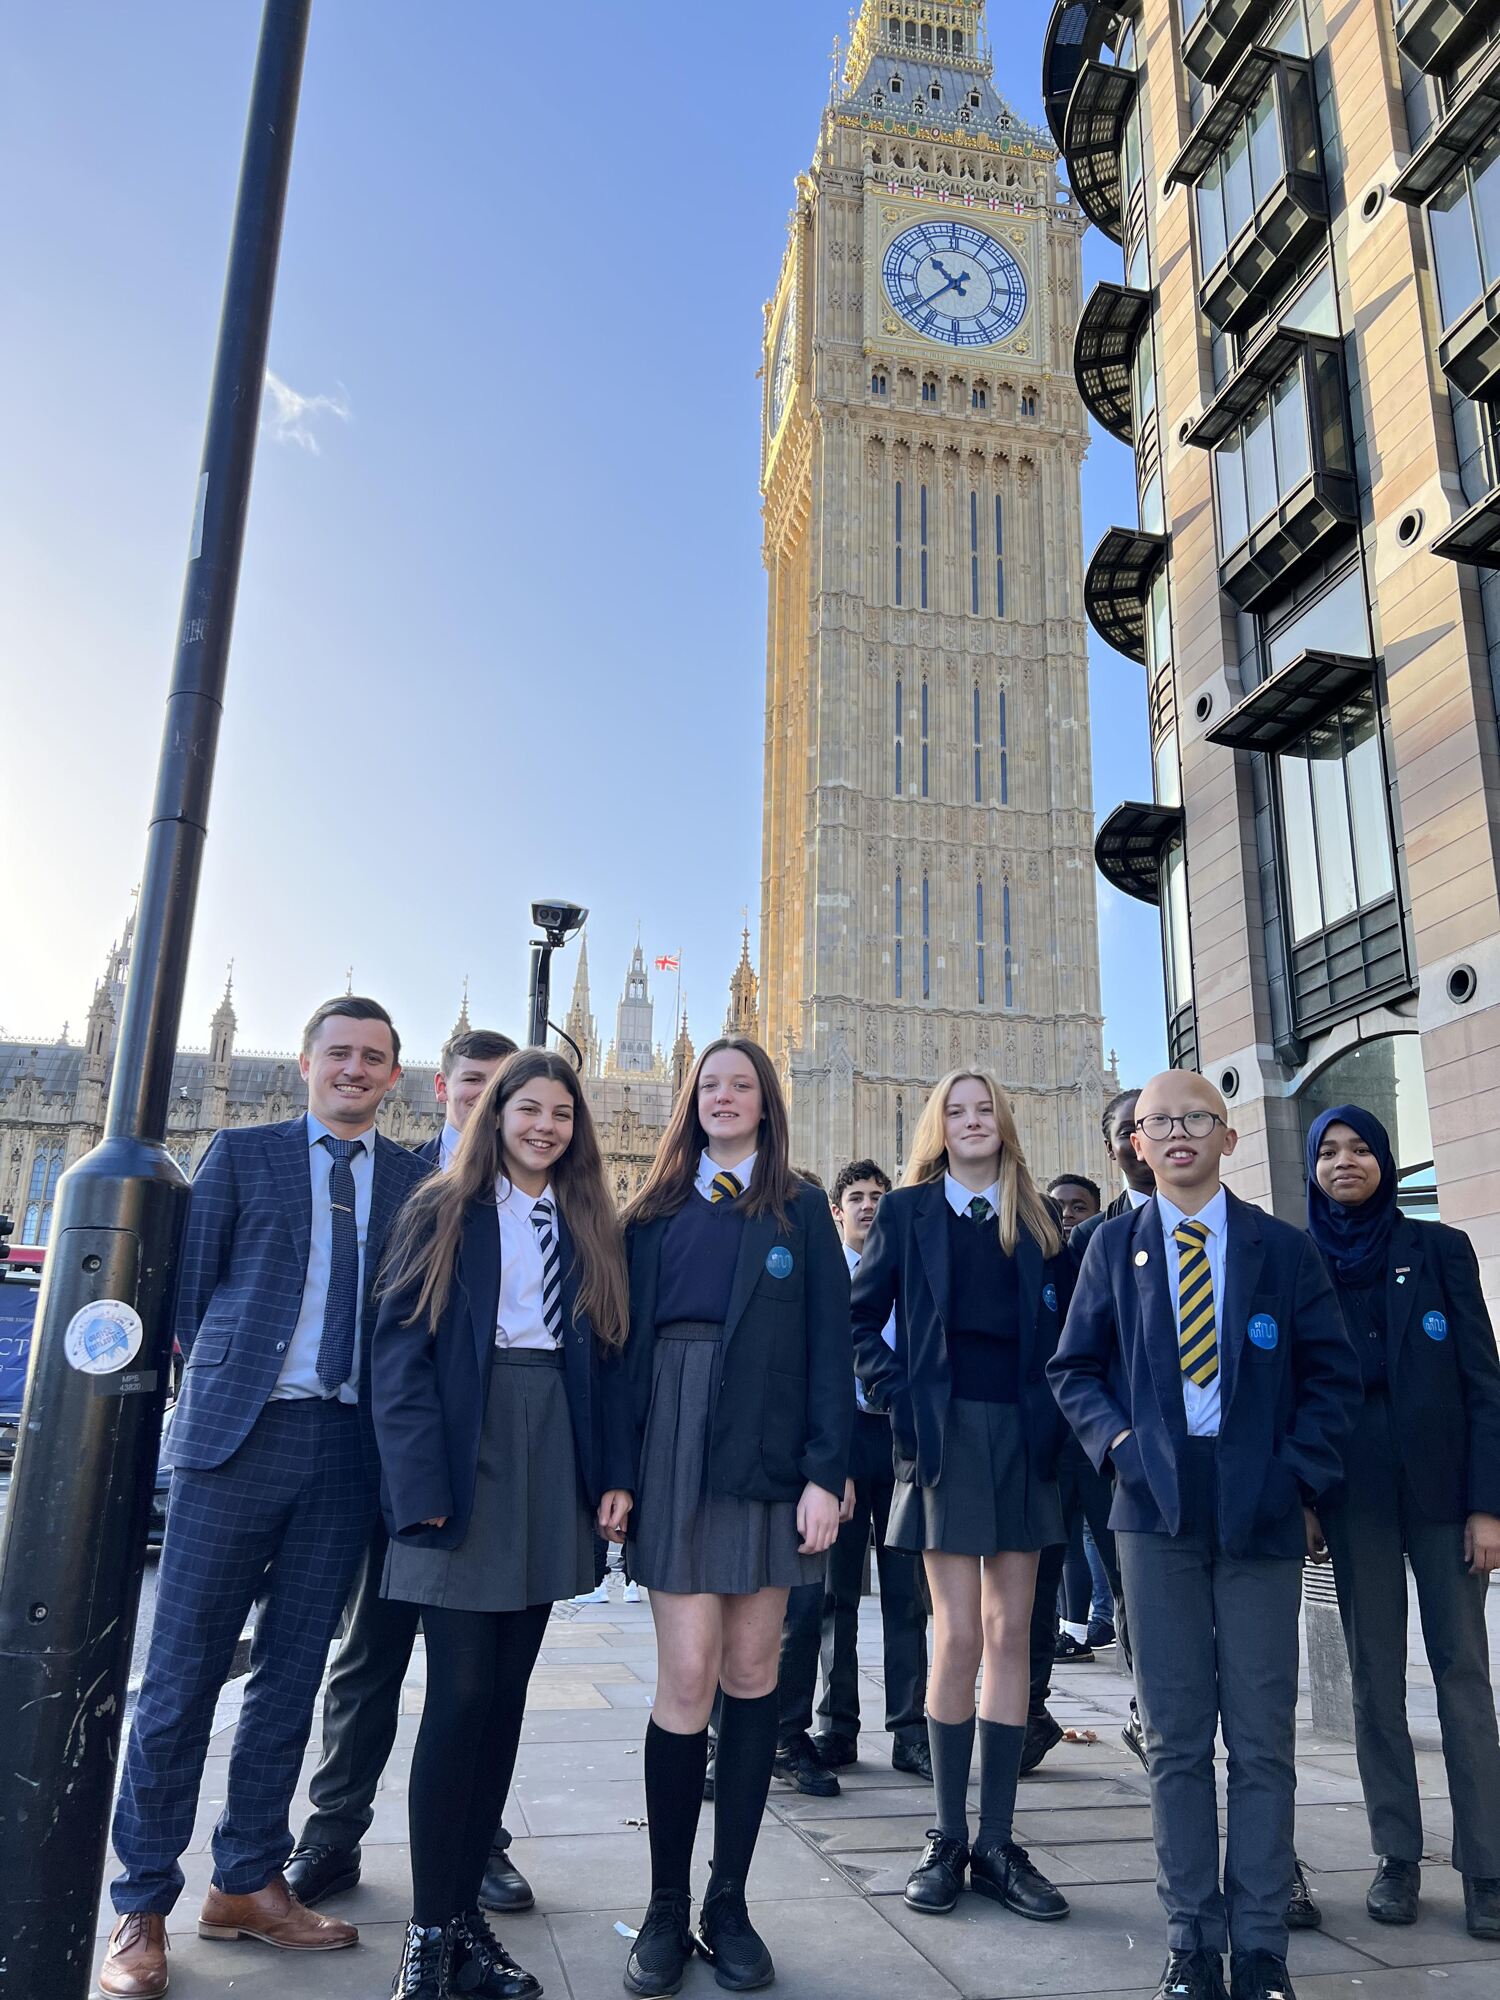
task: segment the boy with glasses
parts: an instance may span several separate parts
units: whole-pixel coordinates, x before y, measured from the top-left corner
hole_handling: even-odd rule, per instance
[[[1061,1408],[1095,1464],[1116,1477],[1111,1517],[1131,1623],[1137,1692],[1147,1745],[1159,1895],[1167,1916],[1169,1953],[1160,2000],[1222,2000],[1222,1953],[1230,1948],[1233,2000],[1295,2000],[1286,1970],[1287,1906],[1294,1870],[1295,1725],[1302,1557],[1310,1545],[1305,1509],[1335,1482],[1360,1391],[1358,1366],[1322,1261],[1307,1235],[1241,1201],[1221,1186],[1220,1165],[1238,1143],[1222,1097],[1201,1075],[1170,1071],[1147,1084],[1136,1107],[1134,1147],[1155,1175],[1156,1195],[1133,1214],[1103,1223],[1087,1247],[1059,1349],[1048,1369]],[[1220,1723],[1229,1753],[1228,1827],[1221,1889],[1213,1753]]]

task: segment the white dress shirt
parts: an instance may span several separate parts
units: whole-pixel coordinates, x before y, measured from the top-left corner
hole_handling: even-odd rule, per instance
[[[753,1153],[732,1168],[723,1167],[713,1161],[707,1149],[701,1152],[695,1180],[696,1191],[705,1199],[712,1200],[712,1185],[715,1175],[721,1172],[732,1172],[743,1188],[748,1189],[752,1178],[757,1155]]]
[[[983,1190],[972,1190],[963,1186],[949,1173],[945,1173],[944,1179],[946,1199],[956,1215],[967,1218],[969,1213],[969,1204],[981,1193],[988,1202],[993,1217],[999,1217],[999,1194],[998,1182]]]
[[[1151,1195],[1142,1193],[1133,1188],[1127,1186],[1125,1190],[1130,1208],[1133,1212],[1143,1207],[1152,1199]]]
[[[354,1355],[348,1379],[336,1390],[328,1390],[319,1379],[317,1368],[332,1263],[332,1212],[329,1183],[334,1157],[319,1141],[324,1137],[338,1137],[310,1113],[306,1114],[311,1200],[311,1225],[308,1259],[298,1317],[270,1400],[331,1399],[357,1403],[360,1373],[365,1251],[373,1188],[375,1132],[371,1129],[361,1136],[350,1162],[355,1192],[355,1215],[358,1243],[358,1287]]]
[[[1168,1278],[1180,1338],[1179,1283],[1179,1250],[1173,1232],[1184,1220],[1196,1220],[1207,1228],[1206,1250],[1214,1299],[1216,1336],[1219,1344],[1220,1371],[1208,1385],[1200,1386],[1183,1374],[1181,1378],[1189,1436],[1215,1437],[1220,1431],[1223,1336],[1222,1322],[1227,1264],[1227,1200],[1223,1187],[1191,1218],[1159,1191],[1155,1195],[1164,1235]]]
[[[555,1197],[548,1188],[535,1198],[514,1187],[502,1174],[495,1187],[500,1232],[501,1278],[495,1339],[497,1347],[554,1350],[558,1344],[546,1327],[544,1312],[545,1263],[533,1214],[539,1200],[552,1204],[554,1237],[559,1229]]]
[[[893,1352],[896,1346],[896,1324],[893,1308],[882,1330],[882,1339]],[[856,1252],[845,1242],[842,1246],[851,1277],[861,1261],[861,1254]],[[856,1403],[860,1410],[869,1412],[870,1407],[865,1397],[862,1386],[856,1373],[855,1384]]]
[[[462,1135],[455,1127],[445,1121],[440,1133],[440,1146],[438,1160],[439,1171],[444,1172],[449,1170]]]

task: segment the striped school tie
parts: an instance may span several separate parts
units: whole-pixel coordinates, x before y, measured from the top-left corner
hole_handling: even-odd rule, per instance
[[[743,1184],[732,1171],[722,1170],[714,1175],[711,1185],[710,1201],[714,1204],[724,1201],[735,1201],[743,1191]]]
[[[561,1340],[560,1279],[560,1256],[554,1224],[555,1212],[551,1198],[543,1197],[535,1202],[531,1214],[543,1260],[543,1311],[546,1330],[557,1345]]]
[[[1182,1373],[1199,1387],[1207,1387],[1220,1372],[1212,1273],[1206,1247],[1209,1231],[1207,1225],[1194,1219],[1179,1223],[1173,1233],[1179,1252],[1179,1354]]]

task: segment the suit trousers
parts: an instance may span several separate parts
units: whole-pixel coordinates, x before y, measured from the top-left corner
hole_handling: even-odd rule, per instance
[[[298,1844],[350,1849],[362,1840],[374,1818],[374,1798],[394,1744],[405,1681],[421,1617],[420,1605],[381,1597],[381,1585],[389,1539],[383,1520],[377,1517],[341,1618],[338,1647],[328,1674],[323,1706],[322,1757],[308,1787],[313,1808],[302,1828]],[[497,1850],[508,1848],[510,1836],[501,1822],[493,1842]]]
[[[113,1843],[124,1869],[110,1887],[116,1912],[169,1913],[184,1885],[179,1859],[191,1840],[215,1706],[246,1618],[259,1600],[248,1681],[230,1755],[225,1805],[213,1834],[214,1884],[231,1895],[255,1893],[283,1867],[292,1847],[288,1817],[328,1652],[367,1535],[377,1496],[355,1407],[311,1399],[268,1402],[242,1445],[222,1464],[209,1470],[179,1469],[174,1473],[158,1576],[156,1616],[113,1823]]]
[[[1433,1676],[1453,1817],[1452,1865],[1466,1875],[1500,1877],[1500,1757],[1485,1618],[1488,1577],[1468,1574],[1463,1557],[1464,1523],[1428,1521],[1414,1502],[1395,1440],[1389,1396],[1378,1389],[1368,1394],[1345,1456],[1346,1484],[1339,1499],[1320,1514],[1332,1559],[1352,1675],[1357,1757],[1373,1848],[1377,1855],[1419,1862],[1425,1842],[1415,1761],[1406,1715],[1408,1594],[1407,1563],[1411,1565],[1427,1655]]]
[[[1192,1530],[1175,1536],[1121,1530],[1116,1539],[1126,1598],[1132,1607],[1135,1686],[1147,1745],[1159,1898],[1166,1913],[1170,1949],[1265,1950],[1286,1957],[1286,1913],[1294,1869],[1295,1737],[1302,1563],[1294,1557],[1232,1557],[1221,1549],[1213,1523],[1213,1441],[1189,1439],[1183,1465],[1184,1491],[1197,1484],[1201,1501],[1188,1507]],[[1216,1733],[1221,1727],[1228,1755],[1227,1827],[1221,1892],[1214,1763]]]
[[[1066,1542],[1044,1547],[1040,1553],[1030,1632],[1030,1715],[1040,1714],[1049,1696],[1058,1630],[1057,1598],[1069,1541],[1081,1517],[1090,1527],[1114,1597],[1116,1638],[1127,1673],[1132,1667],[1131,1645],[1115,1538],[1107,1523],[1113,1497],[1113,1482],[1095,1469],[1081,1446],[1070,1433],[1059,1454],[1057,1477]]]
[[[885,1546],[885,1531],[895,1487],[887,1420],[859,1413],[855,1425],[878,1425],[887,1466],[864,1477],[855,1476],[855,1510],[829,1551],[825,1581],[790,1591],[781,1647],[779,1735],[783,1744],[811,1727],[820,1655],[826,1687],[816,1711],[822,1733],[854,1742],[860,1727],[857,1634],[866,1556],[873,1530],[882,1615],[885,1728],[899,1741],[926,1736],[927,1614],[917,1586],[917,1557]]]

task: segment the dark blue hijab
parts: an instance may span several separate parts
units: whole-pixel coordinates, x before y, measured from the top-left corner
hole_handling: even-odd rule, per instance
[[[1396,1166],[1385,1127],[1372,1114],[1356,1106],[1344,1105],[1324,1111],[1315,1119],[1308,1136],[1306,1150],[1309,1232],[1339,1281],[1355,1285],[1370,1284],[1384,1268],[1391,1233],[1398,1216]],[[1379,1188],[1361,1205],[1348,1205],[1335,1200],[1318,1185],[1316,1170],[1320,1146],[1329,1128],[1337,1122],[1349,1126],[1370,1149],[1381,1168]]]

